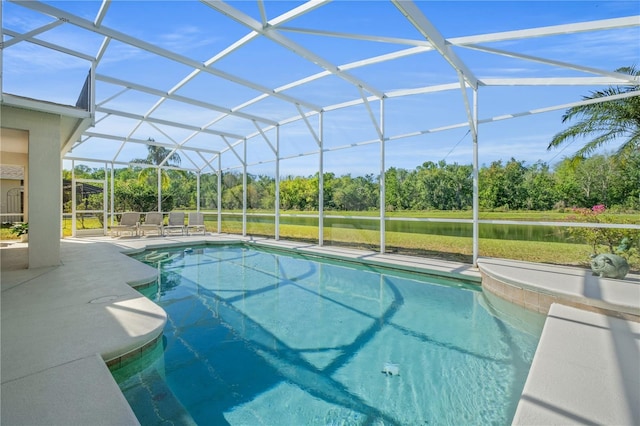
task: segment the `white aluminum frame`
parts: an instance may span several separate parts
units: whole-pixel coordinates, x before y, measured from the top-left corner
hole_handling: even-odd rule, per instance
[[[318,154],[319,187],[318,244],[324,245],[323,226],[324,152],[379,143],[380,161],[380,252],[385,252],[385,157],[391,141],[459,128],[470,128],[473,148],[473,264],[478,259],[478,224],[483,222],[478,217],[478,178],[479,128],[481,124],[640,95],[640,80],[629,75],[487,46],[488,43],[640,27],[640,15],[460,37],[445,38],[429,20],[417,4],[409,0],[390,1],[423,38],[417,39],[349,33],[287,26],[293,20],[329,4],[329,0],[311,0],[269,20],[262,0],[258,0],[260,19],[254,19],[225,1],[201,0],[213,13],[219,13],[246,27],[249,32],[202,63],[179,52],[158,46],[103,25],[111,4],[111,0],[104,0],[93,21],[39,1],[23,0],[7,0],[55,20],[22,34],[3,27],[3,50],[22,43],[30,43],[87,61],[91,71],[90,112],[76,112],[84,120],[90,120],[95,124],[107,117],[128,118],[136,122],[126,136],[88,130],[73,136],[65,151],[64,159],[75,161],[108,162],[111,166],[111,218],[113,222],[113,167],[132,164],[119,158],[126,144],[153,144],[169,149],[170,153],[158,168],[158,211],[161,210],[161,168],[167,168],[166,163],[172,153],[180,153],[191,165],[179,168],[197,173],[197,209],[200,210],[200,176],[207,168],[218,175],[217,214],[218,233],[222,230],[221,186],[222,155],[234,155],[241,164],[243,176],[243,221],[242,234],[246,236],[247,199],[247,141],[260,134],[274,153],[276,187],[275,204],[275,238],[280,239],[280,160],[296,156],[283,157],[281,150],[281,128],[291,123],[304,121],[319,150],[298,155]],[[579,101],[480,119],[478,115],[479,92],[482,87],[515,86],[585,86],[634,85],[639,89],[626,94],[584,101]],[[216,63],[227,56],[241,51],[243,47],[257,38],[266,38],[323,69],[319,72],[274,88],[255,81],[250,81],[215,67]],[[388,134],[385,130],[386,99],[461,89],[468,121],[400,134]],[[450,65],[458,82],[415,88],[405,88],[386,92],[351,74],[353,70],[427,52],[437,53]],[[154,88],[99,72],[101,62],[113,39],[123,43],[188,67],[192,70],[167,89]],[[563,70],[575,70],[593,75],[592,77],[484,78],[477,74],[454,52],[454,47],[544,64]],[[336,64],[288,38],[286,34],[300,33],[334,39],[357,40],[398,44],[400,50],[344,64]],[[345,146],[328,148],[324,142],[324,112],[340,110],[363,104],[378,135],[377,139],[356,141]],[[258,96],[234,106],[223,105],[178,94],[178,90],[202,73],[207,73],[258,92]],[[329,76],[336,77],[357,89],[360,97],[333,105],[319,105],[285,92]],[[103,38],[96,55],[89,55],[64,45],[43,40],[41,35],[65,25],[70,25]],[[212,118],[200,126],[157,117],[153,114],[168,100],[212,111]],[[112,159],[75,157],[68,151],[94,139],[119,141],[120,145]],[[158,97],[152,107],[136,113],[122,111],[108,106],[110,102],[132,91]],[[293,106],[298,114],[277,119],[244,111],[248,107],[271,97]],[[256,131],[250,134],[238,134],[216,127],[226,117],[251,121]],[[167,142],[145,141],[134,137],[135,132],[144,122],[166,136]],[[200,134],[223,143],[224,149],[193,148],[186,144]],[[119,92],[99,101],[95,97],[96,82],[117,87]],[[173,140],[160,126],[190,130],[191,134],[182,140]],[[29,107],[29,100],[2,93],[2,102],[13,105]],[[266,133],[275,128],[275,144],[270,141]],[[379,101],[379,110],[377,118],[370,105]],[[316,128],[309,122],[315,115],[319,121]],[[194,154],[204,163],[198,163],[191,158]],[[243,154],[236,151],[242,142]],[[473,92],[473,100],[469,99],[468,90]],[[71,108],[60,106],[67,114]],[[96,121],[96,113],[105,115]]]

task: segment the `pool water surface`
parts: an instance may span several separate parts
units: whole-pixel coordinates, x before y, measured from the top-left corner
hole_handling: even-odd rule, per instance
[[[258,425],[339,425],[510,424],[539,339],[540,329],[527,333],[502,320],[486,302],[479,286],[373,267],[252,248],[242,245],[206,246],[137,255],[138,260],[163,258],[149,263],[160,268],[159,285],[148,296],[166,310],[168,317],[161,347],[141,361],[112,372],[141,424]]]

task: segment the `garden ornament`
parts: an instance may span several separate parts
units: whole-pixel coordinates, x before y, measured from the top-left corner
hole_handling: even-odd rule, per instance
[[[610,278],[623,279],[629,270],[629,265],[625,258],[618,255],[607,253],[591,256],[591,268],[594,274],[604,278]]]

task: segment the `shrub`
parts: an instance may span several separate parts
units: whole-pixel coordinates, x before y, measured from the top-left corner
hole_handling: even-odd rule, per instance
[[[17,236],[21,236],[25,234],[28,234],[28,223],[17,223],[13,225],[12,225],[10,230],[12,231],[10,232]]]
[[[569,228],[569,233],[575,238],[584,241],[591,246],[593,254],[597,254],[604,247],[610,253],[626,257],[630,264],[636,264],[640,255],[640,231],[635,229],[628,229],[603,227],[587,228],[577,227],[575,228]],[[600,204],[594,206],[590,209],[582,208],[573,208],[576,216],[572,219],[583,222],[609,224],[629,224],[634,223],[628,219],[622,219],[618,216],[607,213],[607,209],[604,205]]]

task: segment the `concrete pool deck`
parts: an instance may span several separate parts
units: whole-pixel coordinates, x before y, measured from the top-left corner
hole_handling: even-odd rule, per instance
[[[65,239],[61,241],[61,266],[33,269],[19,269],[27,250],[18,244],[0,250],[2,264],[1,287],[2,320],[1,423],[6,425],[71,424],[139,424],[105,365],[105,361],[124,355],[154,340],[161,334],[166,318],[164,311],[130,287],[155,280],[157,271],[124,255],[121,251],[208,241],[238,241],[244,238],[236,236],[211,235],[190,237],[100,238]],[[552,304],[513,424],[564,424],[569,423],[640,424],[640,323],[620,319],[557,304]],[[480,282],[480,271],[467,264],[430,259],[284,241],[256,240],[256,244],[383,264],[406,269],[425,269],[445,277],[458,274],[468,281]],[[538,281],[544,290],[574,293],[581,298],[599,295],[585,292],[585,269],[558,267],[561,273],[546,265],[489,259],[483,262],[512,280],[534,286]],[[595,276],[594,281],[602,289],[598,303],[608,303],[607,299],[622,303],[633,311],[640,308],[640,276],[630,275],[628,279],[607,286]]]
[[[26,248],[2,248],[1,299],[1,424],[6,425],[68,425],[137,424],[137,420],[106,366],[105,361],[122,355],[143,346],[161,335],[166,319],[165,311],[133,289],[130,285],[156,280],[157,270],[120,254],[121,249],[112,244],[63,240],[61,244],[61,266],[20,270],[12,267],[26,254]]]
[[[549,425],[572,424],[640,425],[640,323],[620,319],[559,304],[553,304],[547,317],[540,340],[513,422],[518,425]]]

